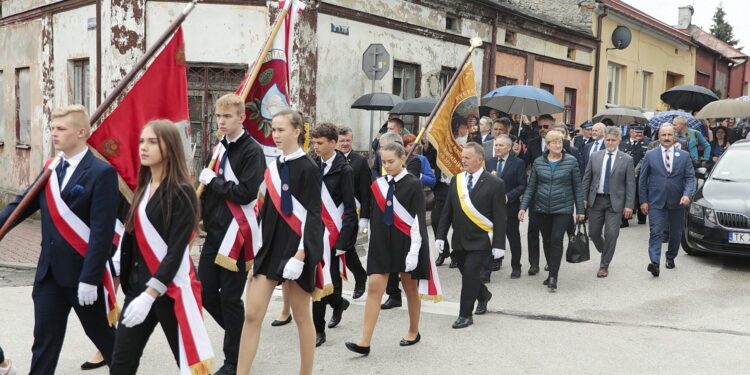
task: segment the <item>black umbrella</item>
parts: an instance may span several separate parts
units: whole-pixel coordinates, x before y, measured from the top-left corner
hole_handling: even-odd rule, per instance
[[[697,85],[678,85],[662,93],[660,97],[662,101],[668,104],[673,108],[691,111],[699,111],[704,106],[709,103],[720,99],[711,90]]]
[[[390,114],[425,116],[429,116],[437,103],[437,99],[428,97],[423,97],[419,98],[409,99],[395,105],[389,112]]]
[[[383,111],[392,109],[397,104],[403,102],[403,98],[389,93],[379,92],[366,94],[357,99],[350,107],[354,109],[377,110]]]

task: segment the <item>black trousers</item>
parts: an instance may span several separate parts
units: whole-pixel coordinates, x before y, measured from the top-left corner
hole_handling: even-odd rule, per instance
[[[315,328],[317,333],[321,333],[325,331],[325,318],[326,306],[329,305],[335,309],[340,308],[343,301],[342,296],[342,279],[339,270],[339,257],[335,257],[335,250],[332,249],[330,269],[333,287],[333,294],[327,296],[318,301],[313,302],[312,311]]]
[[[538,214],[531,208],[527,211],[528,217],[528,229],[527,236],[529,265],[533,267],[539,267],[540,247],[539,235],[540,233]]]
[[[32,348],[32,360],[29,375],[39,374],[43,375],[54,374],[64,340],[69,315],[71,308],[75,311],[87,336],[102,354],[106,363],[111,364],[115,335],[115,328],[109,326],[107,319],[102,288],[98,287],[98,296],[93,305],[81,306],[78,301],[77,294],[77,288],[69,288],[59,285],[50,272],[42,280],[33,284],[32,297],[34,304],[34,340]]]
[[[480,281],[480,274],[483,264],[491,253],[491,250],[477,250],[473,251],[459,250],[455,250],[454,255],[457,262],[458,268],[462,276],[462,285],[460,299],[460,307],[459,316],[467,318],[473,315],[475,301],[480,300],[486,300],[489,295],[489,291],[485,285]]]
[[[397,300],[401,300],[401,291],[399,287],[400,283],[400,275],[397,271],[389,274],[389,277],[386,289],[386,292],[389,297]]]
[[[508,215],[506,226],[506,238],[507,238],[511,253],[511,264],[512,270],[521,270],[521,254],[522,250],[521,241],[517,211],[512,215]]]
[[[432,188],[435,198],[435,202],[433,208],[431,212],[431,224],[433,231],[433,233],[437,233],[438,228],[440,221],[443,209],[446,202],[449,190],[449,185],[447,184],[438,182],[433,189]],[[450,241],[445,241],[444,250],[444,254],[450,254]],[[453,259],[452,255],[450,259]]]
[[[174,309],[174,300],[170,297],[164,296],[158,298],[153,304],[149,313],[141,324],[128,328],[120,322],[118,326],[112,361],[110,368],[110,375],[125,375],[136,374],[145,347],[149,338],[157,324],[160,324],[165,335],[176,363],[179,368],[179,350],[178,327]],[[139,294],[132,292],[127,294],[123,312]]]
[[[223,343],[225,362],[235,365],[237,364],[239,347],[244,318],[244,305],[241,298],[246,284],[248,273],[245,269],[244,256],[237,261],[238,271],[230,271],[220,266],[215,263],[216,251],[207,251],[212,249],[205,246],[199,260],[198,276],[201,283],[201,293],[203,306],[216,321],[225,331]]]
[[[549,277],[557,277],[561,262],[563,251],[563,240],[570,222],[571,214],[550,214],[538,213],[539,223],[540,230],[543,238],[545,255],[549,268]]]
[[[360,260],[355,248],[353,248],[346,251],[346,255],[345,256],[347,268],[351,271],[355,281],[355,286],[365,286],[367,281],[367,275],[366,271],[363,267]]]

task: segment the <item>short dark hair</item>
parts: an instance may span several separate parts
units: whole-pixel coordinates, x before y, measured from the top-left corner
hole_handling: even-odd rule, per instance
[[[311,138],[327,138],[328,140],[337,141],[338,139],[338,128],[333,124],[329,122],[323,122],[314,127],[311,132]]]
[[[392,118],[387,121],[390,123],[394,123],[399,127],[402,129],[405,127],[404,122],[399,118]]]
[[[496,123],[501,123],[507,127],[509,127],[511,123],[511,121],[509,118],[505,117],[500,117],[493,122]]]
[[[345,126],[339,126],[338,129],[338,135],[341,136],[352,135],[353,133],[353,131],[351,127]]]
[[[538,117],[537,122],[544,120],[554,121],[554,119],[552,115],[548,114],[543,114]]]

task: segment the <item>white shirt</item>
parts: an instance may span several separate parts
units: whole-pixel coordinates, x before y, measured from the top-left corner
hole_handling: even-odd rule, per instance
[[[284,163],[288,161],[292,161],[304,156],[305,156],[305,152],[301,149],[303,148],[298,148],[296,151],[288,155],[283,155],[279,157],[279,161],[280,163]]]
[[[589,159],[593,153],[599,150],[601,146],[601,142],[603,142],[603,139],[599,139],[601,140],[594,140],[592,144],[593,144],[589,152]]]
[[[88,151],[88,147],[81,152],[75,155],[70,158],[63,157],[63,160],[68,162],[69,164],[66,170],[60,189],[62,191],[73,174],[77,166],[81,161],[85,155]]]
[[[348,159],[349,156],[352,151],[348,151],[350,152],[344,153],[344,156]]]
[[[664,165],[668,172],[672,173],[671,172],[673,168],[674,164],[675,146],[670,147],[669,149],[665,149],[664,147],[660,145],[660,149],[662,154],[662,159],[664,163]],[[670,166],[668,169],[666,166],[666,160],[664,157],[665,153],[669,155],[670,160],[669,161]]]
[[[604,183],[606,175],[607,160],[610,158],[610,174],[611,174],[617,154],[617,150],[613,151],[611,158],[609,156],[610,152],[605,149],[604,157],[602,163],[602,169],[600,177],[599,185],[597,191],[598,194],[604,194]],[[610,192],[611,190],[612,182],[610,178]]]
[[[545,152],[547,148],[546,140],[543,136],[541,139],[542,140],[541,145],[542,150],[543,154]]]
[[[334,159],[335,159],[336,155],[335,151],[333,155],[330,159],[326,160],[322,160],[322,162],[326,164],[326,165],[324,169],[323,175],[326,175],[329,171],[330,170]]]
[[[223,139],[226,139],[228,144],[230,143],[234,143],[246,132],[243,130],[233,139],[228,138],[225,134],[223,137]]]
[[[407,175],[408,173],[406,169],[404,169],[395,177],[388,175],[385,177],[387,182],[391,182],[389,181],[394,180],[397,182],[400,181],[403,177]]]
[[[500,175],[506,166],[507,160],[509,156],[509,154],[508,154],[504,157],[497,157],[502,160],[502,168],[501,170],[497,170],[496,172],[498,176]],[[497,164],[494,166],[497,168]],[[497,159],[496,162],[497,163]]]
[[[472,181],[472,188],[475,187],[484,169],[480,168],[477,171],[472,174],[465,172],[465,184],[464,188],[467,190],[465,190],[468,194],[469,190],[468,186],[469,180],[469,176],[473,176]]]

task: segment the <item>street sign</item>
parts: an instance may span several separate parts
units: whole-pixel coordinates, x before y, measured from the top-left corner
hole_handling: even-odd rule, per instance
[[[369,80],[381,80],[389,70],[390,60],[390,55],[382,44],[371,44],[366,50],[363,55],[362,68]]]

